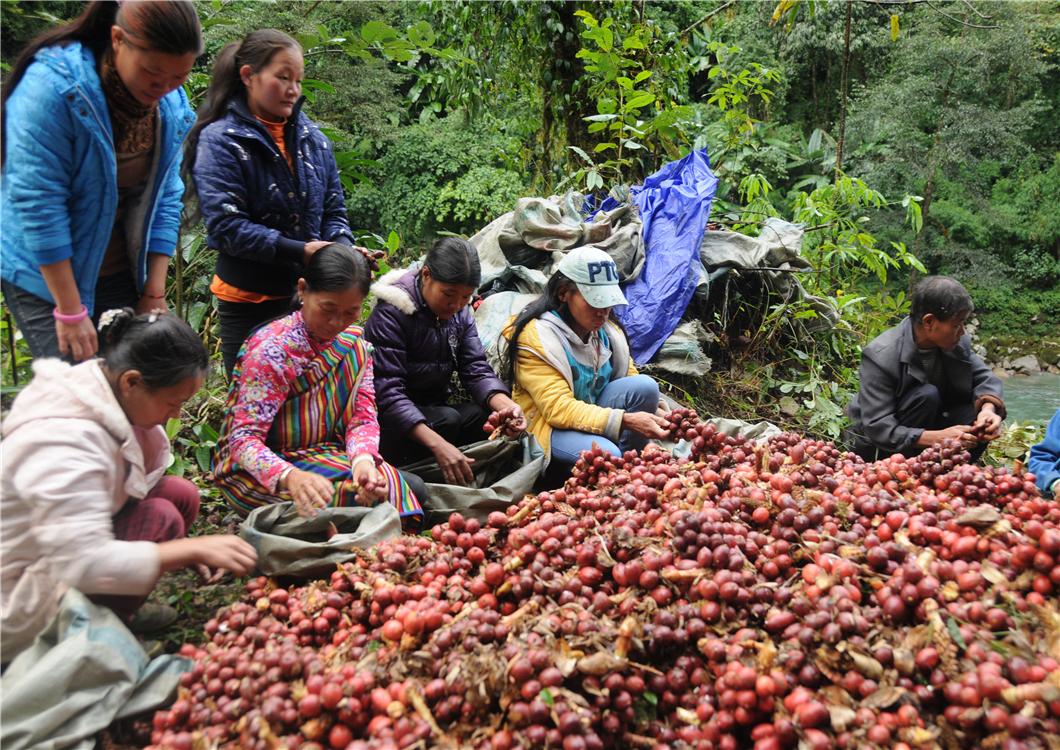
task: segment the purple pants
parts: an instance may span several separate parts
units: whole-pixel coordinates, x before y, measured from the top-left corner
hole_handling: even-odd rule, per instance
[[[184,537],[198,515],[200,500],[198,488],[191,482],[183,478],[168,476],[161,479],[145,498],[128,502],[112,519],[115,538],[126,541],[148,541],[159,543]],[[124,620],[128,620],[147,597],[110,595],[98,595],[90,598],[96,603],[109,607]]]

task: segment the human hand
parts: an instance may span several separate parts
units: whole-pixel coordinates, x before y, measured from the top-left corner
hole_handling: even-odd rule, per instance
[[[299,515],[303,517],[312,517],[321,509],[327,506],[334,494],[335,489],[333,483],[328,479],[318,474],[294,468],[285,478],[283,482],[284,487],[292,497]]]
[[[372,506],[386,498],[388,491],[387,481],[384,475],[375,467],[374,463],[363,460],[353,466],[352,477],[357,487],[356,501],[363,506]]]
[[[330,244],[333,244],[329,241],[321,240],[315,240],[305,243],[303,258],[303,264],[308,265],[312,257],[317,251]]]
[[[217,569],[213,576],[218,581],[225,571],[230,571],[238,576],[246,575],[253,569],[257,559],[256,550],[248,543],[236,535],[213,535],[188,539],[194,545],[196,562],[195,567],[204,566],[208,569]]]
[[[167,302],[164,295],[154,295],[145,293],[138,300],[135,310],[136,314],[146,314],[154,312],[165,313],[169,311]]]
[[[222,568],[213,568],[201,563],[195,563],[192,567],[195,572],[199,576],[200,580],[203,585],[210,585],[218,583],[224,578],[228,571]]]
[[[373,273],[378,272],[380,267],[380,262],[386,258],[387,253],[383,250],[371,250],[365,247],[355,245],[352,247],[364,257]]]
[[[509,437],[516,437],[527,429],[527,422],[524,414],[518,405],[511,403],[510,404],[494,411],[483,426],[483,430],[488,433],[491,440],[502,434]]]
[[[83,361],[95,355],[98,349],[98,340],[97,333],[91,318],[86,317],[76,323],[69,324],[56,320],[55,325],[59,351],[61,355],[68,354],[76,361]]]
[[[978,438],[974,432],[971,425],[954,425],[943,429],[932,431],[924,431],[919,442],[922,446],[934,445],[942,442],[946,440],[954,440],[959,442],[963,446],[967,448],[973,447],[978,441]]]
[[[653,413],[628,411],[623,413],[622,422],[622,428],[631,430],[650,439],[669,439],[668,422],[662,417]]]
[[[467,457],[456,447],[446,441],[442,440],[431,449],[436,461],[439,465],[447,484],[458,485],[469,485],[474,479],[474,474],[471,465],[475,460]]]
[[[972,426],[972,430],[980,441],[991,441],[1000,437],[1001,431],[1002,418],[996,412],[993,403],[986,403],[980,410],[975,422]]]

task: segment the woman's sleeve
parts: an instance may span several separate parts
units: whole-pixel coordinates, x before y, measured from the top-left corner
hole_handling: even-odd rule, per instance
[[[4,165],[3,199],[20,215],[21,241],[34,255],[39,266],[70,259],[74,253],[70,224],[71,180],[75,171],[73,123],[68,103],[50,83],[42,65],[32,64],[5,104]]]
[[[22,427],[39,433],[40,450],[56,458],[55,462],[37,459],[5,463],[15,494],[33,510],[35,535],[42,556],[48,559],[63,581],[87,594],[118,594],[144,596],[151,591],[160,573],[160,564],[156,544],[146,541],[123,541],[114,538],[112,515],[115,484],[124,482],[124,476],[114,464],[115,454],[106,448],[106,438],[88,439],[83,429],[76,424],[63,426],[64,420],[42,420],[39,425]],[[23,452],[17,445],[9,446],[16,453]],[[19,436],[20,442],[30,436]]]
[[[376,408],[373,365],[370,356],[364,364],[364,369],[355,398],[352,414],[345,435],[347,454],[351,460],[360,455],[367,454],[379,457],[379,441],[380,433]]]
[[[232,429],[228,437],[230,450],[237,463],[270,492],[275,492],[280,476],[291,464],[267,447],[266,440],[277,414],[287,398],[294,375],[288,359],[288,353],[278,341],[266,341],[252,348],[247,348],[243,356],[236,400],[232,408]]]
[[[515,377],[520,385],[530,396],[543,417],[553,429],[564,429],[603,435],[614,441],[618,441],[623,414],[622,410],[604,407],[578,400],[566,380],[550,364],[526,349],[520,349],[517,354]]]
[[[1043,494],[1048,493],[1054,483],[1060,479],[1060,408],[1054,414],[1047,427],[1045,435],[1041,442],[1031,447],[1028,463],[1028,468],[1036,477],[1036,484]]]
[[[175,146],[177,154],[163,185],[154,219],[151,226],[151,233],[147,240],[147,252],[173,257],[179,238],[179,232],[183,208],[184,183],[181,177],[181,167],[183,156],[183,150],[178,142]],[[183,91],[179,90],[182,107],[170,116],[184,121],[172,123],[172,127],[176,129],[194,122],[194,115],[187,103]]]
[[[250,213],[250,203],[244,167],[253,170],[252,155],[238,142],[224,140],[206,128],[200,136],[193,173],[201,212],[207,230],[210,246],[230,255],[270,262],[288,261],[302,263],[305,243],[284,237],[279,231],[256,222]]]

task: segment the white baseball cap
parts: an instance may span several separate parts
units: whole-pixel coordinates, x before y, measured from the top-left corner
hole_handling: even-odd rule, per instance
[[[557,270],[575,283],[579,291],[589,305],[597,309],[608,308],[629,304],[619,286],[619,276],[617,267],[613,259],[604,251],[591,246],[584,246],[568,252],[559,263]]]

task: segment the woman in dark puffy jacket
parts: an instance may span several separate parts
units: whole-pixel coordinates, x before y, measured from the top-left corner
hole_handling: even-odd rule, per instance
[[[192,175],[210,246],[219,252],[211,290],[219,300],[222,352],[227,372],[231,373],[242,343],[256,326],[287,313],[299,277],[313,253],[334,241],[353,244],[338,171],[330,142],[301,110],[304,63],[301,47],[292,37],[273,29],[262,29],[224,48],[215,63],[211,85],[186,145],[185,167]]]
[[[380,450],[386,461],[399,466],[433,455],[449,484],[469,484],[473,479],[472,460],[458,449],[483,437],[482,426],[489,411],[509,413],[508,432],[522,432],[526,427],[525,418],[506,387],[487,362],[468,303],[482,279],[476,249],[466,240],[449,237],[436,241],[419,270],[400,270],[389,273],[372,287],[378,301],[365,326],[366,336],[374,347],[375,386],[381,433]],[[455,370],[473,403],[450,403],[450,379]]]

